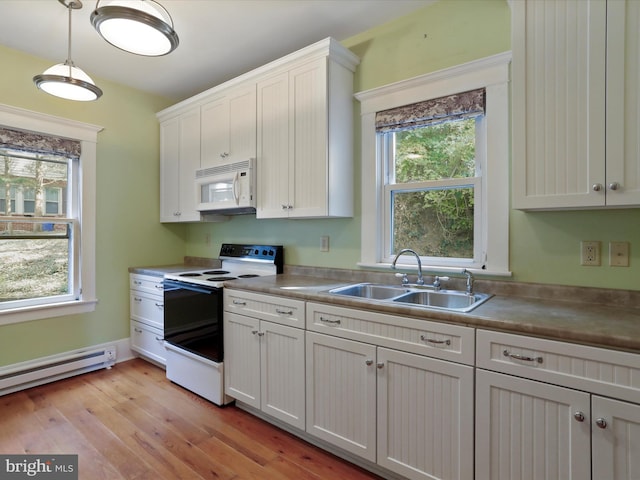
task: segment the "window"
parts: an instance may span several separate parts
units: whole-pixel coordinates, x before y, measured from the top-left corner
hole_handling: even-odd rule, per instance
[[[33,153],[29,151],[0,147],[0,180],[3,205],[10,205],[11,209],[2,211],[4,216],[0,221],[0,257],[4,266],[0,273],[0,311],[22,306],[74,300],[79,298],[79,280],[74,273],[76,250],[74,239],[79,238],[77,195],[65,203],[71,207],[68,212],[61,210],[60,196],[62,191],[71,192],[69,187],[77,176],[79,160],[63,155]]]
[[[4,266],[0,273],[0,324],[5,324],[90,311],[95,308],[95,162],[98,127],[0,105],[0,257]]]
[[[508,65],[511,55],[507,53],[358,94],[362,109],[362,207],[361,266],[388,266],[402,248],[411,248],[420,254],[422,265],[437,271],[459,271],[464,268],[479,272],[508,275],[508,217],[509,213],[508,150]],[[398,264],[413,265],[417,263],[413,256],[402,256]]]

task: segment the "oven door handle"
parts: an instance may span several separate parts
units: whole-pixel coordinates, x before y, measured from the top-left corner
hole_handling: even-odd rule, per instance
[[[218,289],[214,287],[210,288],[196,285],[185,282],[176,281],[172,280],[164,279],[164,290],[173,289],[183,289],[205,294],[210,294],[214,293]]]

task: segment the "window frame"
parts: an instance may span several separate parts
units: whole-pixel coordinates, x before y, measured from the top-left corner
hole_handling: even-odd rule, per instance
[[[361,102],[361,127],[362,149],[361,167],[362,177],[361,257],[358,267],[390,268],[392,259],[384,254],[386,230],[390,221],[385,203],[388,199],[383,195],[385,180],[385,156],[375,129],[375,117],[377,112],[474,89],[485,88],[486,96],[486,111],[480,128],[484,129],[484,135],[478,135],[476,149],[483,149],[486,162],[481,173],[480,188],[483,199],[481,210],[475,217],[483,224],[479,229],[474,229],[478,234],[474,239],[474,248],[481,248],[480,261],[473,264],[447,259],[436,262],[430,257],[423,257],[423,269],[441,272],[459,272],[463,267],[480,274],[509,276],[509,162],[509,66],[511,59],[511,51],[499,54],[450,68],[359,93],[354,96]],[[411,268],[418,267],[414,256],[404,255],[397,264]]]
[[[80,239],[74,238],[74,268],[79,268],[77,276],[79,284],[77,300],[54,301],[0,311],[0,325],[16,323],[46,318],[83,313],[94,311],[97,303],[95,273],[95,254],[96,248],[95,229],[96,197],[95,193],[96,179],[97,135],[103,127],[0,104],[0,126],[78,140],[81,144],[81,155],[77,171],[78,179],[71,188],[77,187],[79,214],[77,218],[80,223],[82,234]]]

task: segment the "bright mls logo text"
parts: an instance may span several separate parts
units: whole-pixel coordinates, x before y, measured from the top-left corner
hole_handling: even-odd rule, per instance
[[[78,455],[1,455],[0,467],[0,480],[15,480],[35,478],[44,478],[50,480],[77,480],[78,476]]]

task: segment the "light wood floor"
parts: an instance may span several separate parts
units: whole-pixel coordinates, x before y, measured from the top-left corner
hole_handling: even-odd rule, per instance
[[[153,480],[200,479],[230,480],[253,479],[257,480],[284,479],[306,480],[331,479],[365,480],[379,478],[331,455],[233,406],[220,408],[168,381],[164,371],[140,359],[119,363],[110,370],[102,370],[0,397],[0,454],[36,453],[79,454],[79,476],[80,480],[119,479]]]

